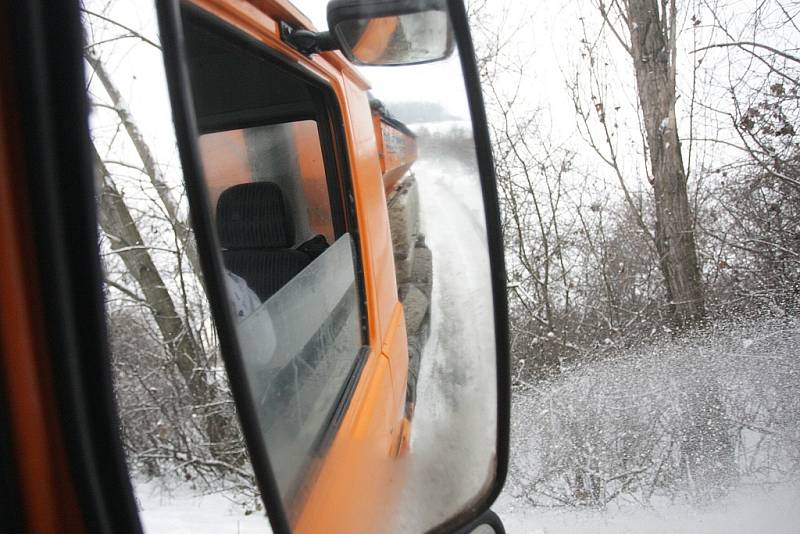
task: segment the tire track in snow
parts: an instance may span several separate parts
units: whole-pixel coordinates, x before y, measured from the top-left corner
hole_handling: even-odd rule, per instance
[[[492,309],[488,257],[478,177],[462,163],[451,159],[419,160],[415,166],[420,195],[426,241],[433,252],[433,288],[431,316],[431,334],[422,357],[416,411],[412,425],[411,450],[407,460],[407,477],[397,509],[395,532],[419,532],[430,528],[458,512],[472,498],[481,492],[493,465],[496,435],[496,388]]]

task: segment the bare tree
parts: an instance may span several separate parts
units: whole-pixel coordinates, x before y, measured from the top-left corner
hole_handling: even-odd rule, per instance
[[[655,248],[644,218],[641,196],[625,188],[630,213],[604,191],[604,182],[592,165],[581,165],[579,156],[568,144],[555,141],[546,126],[547,109],[526,109],[527,52],[509,44],[508,35],[524,20],[505,11],[489,14],[484,4],[476,3],[472,12],[485,98],[489,113],[504,226],[511,309],[512,349],[516,363],[515,376],[518,381],[556,375],[562,367],[610,348],[631,332],[649,330],[648,322],[662,312],[656,302],[664,297],[651,274]],[[637,221],[644,237],[636,236]],[[654,252],[641,254],[640,247]]]
[[[100,58],[94,52],[92,48],[88,48],[84,56],[103,86],[111,100],[112,109],[117,114],[129,137],[144,167],[145,172],[163,205],[168,220],[173,227],[175,234],[183,248],[194,272],[201,273],[200,264],[188,221],[182,216],[177,202],[173,196],[172,189],[160,170],[156,158],[129,112],[125,100],[113,81]]]
[[[609,3],[599,0],[599,11],[610,31],[631,58],[634,69],[641,115],[643,120],[651,174],[650,178],[655,196],[655,242],[673,321],[677,327],[685,327],[696,323],[705,317],[704,295],[695,242],[693,217],[690,207],[687,190],[687,178],[678,131],[675,107],[677,95],[676,81],[678,25],[676,0],[613,0]]]
[[[217,456],[223,455],[230,444],[226,443],[230,437],[229,424],[221,410],[217,409],[222,396],[208,374],[209,364],[208,358],[191,327],[179,312],[139,231],[136,222],[99,155],[95,150],[95,166],[102,188],[99,197],[99,215],[100,225],[111,245],[111,250],[119,256],[142,293],[142,299],[146,304],[160,332],[166,350],[188,389],[195,406],[196,414],[204,417],[206,422],[205,429],[211,451]]]
[[[89,91],[98,124],[93,130],[98,209],[106,282],[106,306],[113,353],[116,392],[129,462],[151,475],[178,470],[187,477],[197,475],[212,483],[227,475],[249,494],[254,491],[253,477],[246,463],[246,453],[226,379],[220,363],[215,329],[205,294],[193,233],[181,201],[185,190],[181,180],[165,172],[163,148],[175,150],[174,145],[159,147],[151,145],[126,104],[131,94],[121,90],[114,70],[107,67],[118,51],[114,46],[124,39],[136,39],[136,46],[159,49],[158,43],[102,10],[83,9],[91,44],[86,47],[84,56],[88,65]],[[132,177],[120,171],[134,170]]]
[[[715,176],[713,201],[706,209],[702,230],[710,239],[715,251],[713,275],[715,290],[727,308],[745,314],[752,314],[753,310],[796,314],[800,306],[800,235],[797,230],[800,219],[800,86],[800,57],[796,53],[800,30],[797,21],[797,6],[783,0],[767,0],[759,3],[744,17],[724,3],[703,0],[704,13],[711,43],[694,50],[729,67],[723,72],[709,68],[711,78],[723,98],[705,105],[728,127],[729,139],[713,141],[727,151],[710,173]]]

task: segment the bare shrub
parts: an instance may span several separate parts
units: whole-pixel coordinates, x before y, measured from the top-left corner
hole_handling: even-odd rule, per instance
[[[659,340],[611,359],[581,365],[551,382],[520,385],[516,391],[512,449],[517,451],[512,461],[510,491],[535,505],[579,505],[602,506],[625,499],[647,504],[657,496],[702,503],[726,493],[734,482],[766,484],[775,483],[800,476],[800,361],[795,350],[800,340],[800,324],[796,321],[764,320],[752,325],[716,327],[677,339]]]
[[[209,382],[216,382],[217,398],[213,406],[199,408],[164,347],[160,335],[145,313],[131,308],[110,309],[108,318],[116,396],[124,446],[130,469],[148,478],[159,478],[166,482],[179,479],[191,480],[202,489],[216,488],[223,479],[245,494],[252,495],[256,486],[247,459],[247,452],[240,434],[234,405],[221,367],[217,377],[208,377]],[[227,423],[224,432],[229,440],[208,448],[207,418],[212,416]]]

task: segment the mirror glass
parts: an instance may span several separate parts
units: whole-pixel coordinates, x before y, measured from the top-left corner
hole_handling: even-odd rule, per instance
[[[381,97],[387,114],[402,122],[415,136],[417,156],[405,178],[387,190],[394,242],[403,232],[403,218],[395,213],[395,205],[418,204],[419,225],[414,231],[418,243],[430,250],[432,273],[429,338],[421,347],[416,395],[416,406],[411,424],[411,440],[405,482],[394,513],[394,532],[422,532],[452,517],[485,493],[494,477],[497,430],[496,360],[492,295],[484,209],[469,110],[457,49],[454,55],[444,62],[414,67],[363,69],[373,85],[373,95]],[[394,251],[401,297],[407,284],[413,292],[420,254],[426,248],[415,248],[411,259],[400,250]],[[414,300],[409,298],[403,303],[408,317],[414,313]]]
[[[453,46],[447,12],[442,10],[427,10],[421,12],[392,16],[372,18],[356,18],[338,22],[333,30],[337,36],[340,43],[355,61],[367,65],[405,65],[435,61],[445,57],[451,53]]]
[[[441,63],[396,69],[371,68],[341,83],[321,56],[314,56],[301,66],[257,41],[247,41],[223,26],[185,11],[183,20],[185,49],[198,134],[197,142],[226,285],[225,290],[246,375],[246,388],[259,424],[257,444],[264,444],[290,524],[300,532],[334,524],[348,532],[422,532],[453,518],[486,495],[496,475],[497,383],[493,303],[485,215],[471,121],[458,53]],[[342,27],[366,62],[424,61],[445,55],[451,45],[447,13],[434,11]]]

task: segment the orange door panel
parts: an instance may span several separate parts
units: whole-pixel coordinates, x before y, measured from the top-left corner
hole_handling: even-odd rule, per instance
[[[397,469],[397,462],[392,453],[398,438],[400,425],[392,413],[393,395],[391,371],[386,359],[381,354],[371,353],[339,431],[326,456],[304,506],[297,519],[296,532],[303,534],[326,533],[358,533],[381,532],[392,514],[392,506],[403,482],[403,471]]]

